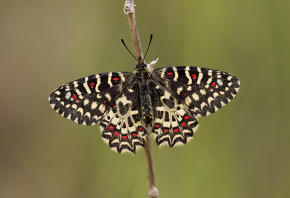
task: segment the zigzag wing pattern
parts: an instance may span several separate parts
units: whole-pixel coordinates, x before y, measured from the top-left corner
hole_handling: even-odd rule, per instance
[[[122,90],[122,95],[117,98],[115,107],[111,108],[101,122],[100,128],[101,128],[103,139],[111,148],[119,153],[126,152],[131,152],[135,153],[137,148],[144,147],[146,131],[142,121],[141,110],[140,98],[139,91],[139,87],[137,83],[132,82],[127,88]]]
[[[208,69],[206,68],[183,66],[177,67],[170,67],[160,68],[153,71],[154,76],[162,86],[167,88],[170,93],[179,101],[188,107],[191,113],[196,116],[205,116],[215,112],[219,109],[226,104],[230,102],[237,93],[239,88],[239,81],[236,77],[231,74],[217,70]]]
[[[172,147],[179,144],[184,144],[193,138],[194,133],[197,129],[198,125],[198,122],[196,118],[190,114],[189,109],[180,102],[169,92],[155,82],[151,81],[150,83],[151,91],[150,95],[152,103],[153,115],[154,118],[152,127],[152,131],[155,136],[157,145],[168,145]]]
[[[125,72],[108,72],[110,73],[105,73],[93,75],[70,82],[61,86],[51,93],[49,98],[49,102],[51,106],[55,111],[61,115],[66,118],[74,121],[78,124],[87,125],[93,125],[100,121],[107,113],[110,108],[116,106],[116,99],[121,93],[124,82],[131,79],[134,75],[133,73]]]

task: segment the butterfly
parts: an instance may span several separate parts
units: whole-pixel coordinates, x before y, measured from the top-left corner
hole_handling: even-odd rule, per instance
[[[144,147],[146,134],[151,127],[157,145],[168,145],[171,147],[182,144],[185,144],[192,139],[198,127],[198,117],[202,116],[206,116],[215,112],[223,106],[231,101],[238,92],[240,84],[239,80],[232,74],[217,70],[190,66],[176,66],[152,69],[156,61],[147,64],[140,58],[134,72],[111,72],[92,75],[65,84],[53,91],[49,97],[49,103],[53,109],[64,117],[82,125],[94,125],[100,122],[100,127],[103,139],[111,148],[119,153],[128,152],[135,153],[138,148]]]

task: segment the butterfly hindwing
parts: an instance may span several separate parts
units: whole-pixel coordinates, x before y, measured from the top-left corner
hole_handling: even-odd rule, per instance
[[[156,138],[156,143],[159,145],[168,145],[172,147],[179,144],[184,144],[193,138],[194,133],[198,127],[198,123],[196,117],[192,116],[186,106],[179,102],[172,94],[157,83],[152,81],[150,84],[151,90],[151,95],[150,93],[152,103],[153,115],[152,131]]]
[[[239,87],[239,82],[237,78],[231,74],[217,70],[215,70],[197,67],[183,66],[176,67],[168,67],[155,69],[153,72],[154,75],[158,81],[162,86],[167,88],[172,95],[179,101],[186,105],[191,113],[196,116],[205,116],[215,112],[230,101],[235,96],[238,91]]]
[[[120,153],[129,151],[135,153],[136,149],[140,147],[144,147],[146,131],[142,121],[141,110],[140,112],[141,107],[139,94],[138,84],[134,83],[133,86],[127,87],[123,90],[122,94],[116,101],[116,106],[110,109],[107,115],[103,119],[100,126],[101,128],[103,139],[112,149]]]
[[[116,106],[116,100],[121,93],[124,82],[133,77],[133,73],[126,72],[108,72],[110,73],[105,73],[93,75],[73,81],[62,86],[58,88],[50,94],[49,101],[51,107],[64,117],[68,119],[72,120],[79,124],[88,125],[93,125],[100,121],[110,108]]]

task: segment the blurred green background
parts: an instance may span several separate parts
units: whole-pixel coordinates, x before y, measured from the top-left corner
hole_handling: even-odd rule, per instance
[[[228,105],[211,116],[200,119],[200,127],[193,141],[185,146],[172,149],[165,147],[160,149],[153,143],[153,151],[157,186],[160,193],[160,198],[179,197],[208,198],[218,197],[229,198],[255,198],[290,197],[290,172],[289,87],[289,68],[290,36],[289,15],[290,1],[276,0],[246,0],[242,1],[220,0],[173,1],[163,0],[135,0],[139,33],[143,48],[146,49],[150,33],[154,34],[153,42],[147,58],[147,62],[160,57],[155,67],[182,65],[195,65],[231,72],[241,80],[241,88],[236,98]],[[136,63],[120,42],[121,37],[125,40],[129,48],[133,50],[127,19],[122,10],[124,1],[78,0],[0,0],[0,81],[1,85],[0,124],[0,198],[93,198],[97,197],[112,198],[147,198],[147,184],[143,149],[134,156],[126,154],[120,155],[112,151],[101,139],[101,135],[97,126],[90,127],[80,126],[69,120],[63,118],[52,110],[48,103],[48,96],[54,89],[67,82],[92,74],[113,71],[133,71]]]

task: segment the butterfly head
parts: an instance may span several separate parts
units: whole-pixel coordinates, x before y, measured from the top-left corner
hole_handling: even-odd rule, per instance
[[[136,65],[136,70],[142,70],[146,68],[147,68],[147,64],[143,61],[145,60],[140,57],[138,60],[138,63]]]
[[[143,70],[148,69],[148,67],[146,63],[145,62],[145,58],[148,52],[153,36],[153,34],[150,35],[150,40],[148,46],[144,57],[138,57],[138,59],[133,55],[126,45],[123,39],[121,39],[121,41],[125,47],[135,60],[137,60],[136,70]],[[150,71],[152,71],[152,68],[150,67],[149,70]],[[157,60],[153,63],[155,64]],[[151,63],[148,65],[150,66]]]

